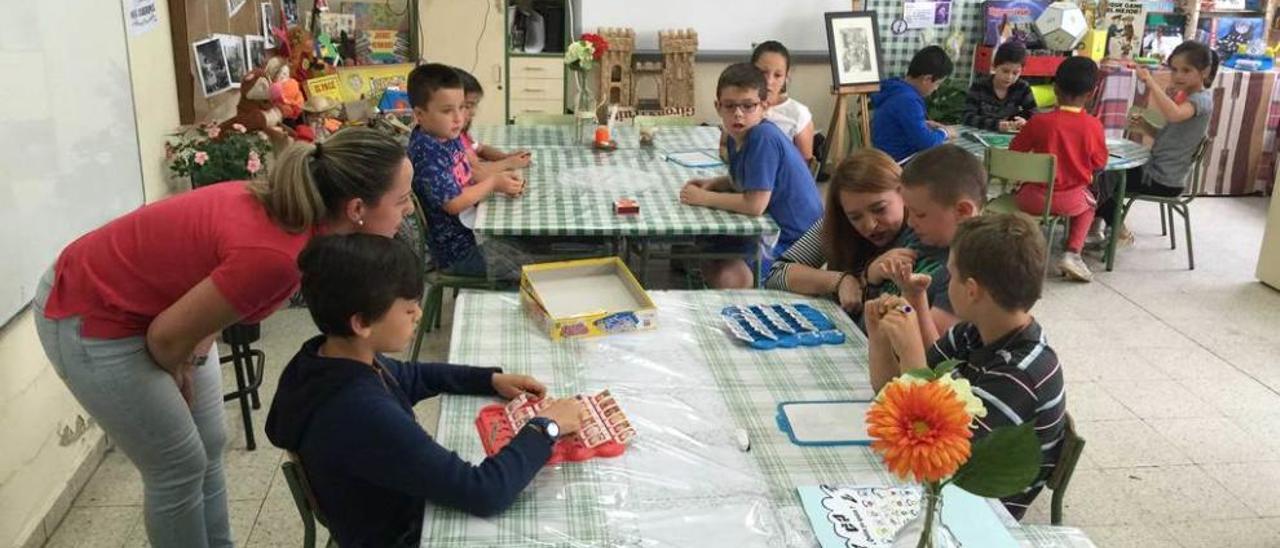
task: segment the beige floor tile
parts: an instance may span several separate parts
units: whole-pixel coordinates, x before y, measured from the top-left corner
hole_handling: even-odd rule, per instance
[[[1083,470],[1077,469],[1064,499],[1064,523],[1070,526],[1083,527],[1099,525],[1134,525],[1143,523],[1144,514],[1138,506],[1132,503],[1123,496],[1122,486],[1129,481],[1124,473],[1129,469]]]
[[[299,546],[304,538],[304,529],[287,483],[281,475],[277,475],[272,481],[256,521],[245,545],[250,547],[271,546]],[[317,524],[317,544],[322,547],[327,540],[327,531]]]
[[[1201,468],[1195,465],[1136,468],[1118,471],[1130,480],[1123,483],[1122,492],[1124,497],[1140,508],[1145,517],[1145,522],[1154,524],[1183,521],[1246,518],[1257,517],[1256,513]]]
[[[1133,350],[1121,348],[1101,350],[1077,349],[1059,352],[1059,359],[1063,366],[1064,375],[1068,382],[1083,381],[1128,381],[1133,382],[1166,379],[1166,375]]]
[[[1209,521],[1198,521],[1169,524],[1168,533],[1182,546],[1189,548],[1228,547],[1235,548],[1275,548],[1280,545],[1280,519],[1274,518]]]
[[[1280,517],[1280,463],[1249,463],[1247,464],[1216,464],[1200,465],[1204,470],[1258,515],[1264,517]]]
[[[1222,417],[1202,418],[1156,419],[1147,421],[1150,426],[1169,440],[1196,463],[1200,464],[1213,463],[1266,462],[1280,462],[1280,452],[1275,451],[1269,444],[1261,444],[1229,419]]]
[[[1113,381],[1100,383],[1104,390],[1139,417],[1145,419],[1168,418],[1181,418],[1215,416],[1219,413],[1215,408],[1199,398],[1183,384],[1173,380],[1152,380],[1143,382],[1125,381]]]
[[[255,452],[236,449],[228,451],[224,458],[228,489],[228,498],[235,501],[244,500],[262,500],[265,496],[273,476],[279,474],[279,467],[284,455],[282,451],[272,446],[260,446]]]
[[[1086,441],[1084,452],[1101,468],[1121,468],[1183,464],[1191,464],[1190,459],[1171,442],[1157,432],[1144,422],[1139,420],[1120,421],[1077,422],[1077,430]]]
[[[73,507],[45,546],[49,548],[78,547],[114,547],[122,546],[141,515],[141,506],[104,506],[102,507]]]
[[[1069,382],[1067,388],[1067,409],[1076,422],[1118,420],[1132,420],[1138,418],[1131,411],[1095,382]]]
[[[1202,400],[1214,406],[1222,413],[1229,416],[1248,416],[1263,413],[1273,413],[1280,409],[1280,393],[1251,378],[1224,381],[1214,381],[1210,382],[1191,380],[1178,381],[1189,391]],[[1276,367],[1280,367],[1279,360]]]
[[[143,487],[139,471],[119,449],[113,449],[108,451],[98,468],[74,502],[72,507],[131,506],[140,506],[143,502]]]
[[[1175,379],[1188,379],[1223,380],[1240,377],[1240,371],[1229,363],[1213,353],[1201,347],[1182,348],[1151,346],[1131,349],[1142,357],[1150,365],[1163,373],[1165,377]]]

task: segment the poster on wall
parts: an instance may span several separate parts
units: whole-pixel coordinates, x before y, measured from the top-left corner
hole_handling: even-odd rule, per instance
[[[1050,0],[988,0],[984,6],[984,45],[993,47],[1010,40],[1025,42],[1027,49],[1041,49],[1045,47],[1034,27],[1035,21],[1044,11]]]
[[[131,36],[139,36],[153,29],[158,23],[158,15],[155,4],[155,0],[129,0],[126,6],[128,14],[128,28]]]
[[[1217,51],[1221,61],[1225,61],[1235,54],[1239,52],[1241,46],[1246,46],[1252,42],[1263,40],[1265,23],[1262,17],[1206,17],[1199,20],[1197,27],[1197,40],[1207,43]]]
[[[1177,45],[1183,42],[1187,21],[1185,15],[1161,13],[1149,13],[1146,17],[1145,26],[1141,50],[1143,56],[1167,59]]]
[[[1103,16],[1103,23],[1107,31],[1107,57],[1119,59],[1125,59],[1140,56],[1141,44],[1145,22],[1144,6],[1142,0],[1112,0],[1107,5],[1108,9]]]

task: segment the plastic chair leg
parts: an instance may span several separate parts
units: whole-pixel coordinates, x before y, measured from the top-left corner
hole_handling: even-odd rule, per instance
[[[1170,243],[1170,249],[1172,250],[1176,249],[1176,231],[1171,229],[1168,232]],[[1173,215],[1172,209],[1170,212],[1170,224],[1172,227],[1173,221],[1172,217]]]
[[[1184,205],[1177,208],[1184,221],[1186,242],[1188,257],[1189,269],[1194,271],[1195,265],[1194,254],[1192,240],[1192,234],[1189,208]],[[1173,207],[1171,206],[1171,216]]]
[[[1161,236],[1166,235],[1172,220],[1166,218],[1166,204],[1159,204],[1160,211],[1161,227]]]

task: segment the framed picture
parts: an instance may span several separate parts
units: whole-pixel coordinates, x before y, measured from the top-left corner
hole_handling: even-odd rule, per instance
[[[229,16],[233,16],[243,7],[247,0],[227,0],[227,12]]]
[[[203,39],[192,44],[198,76],[204,97],[208,97],[232,88],[232,82],[224,50],[219,39],[215,38]]]
[[[259,11],[262,25],[262,32],[266,42],[266,45],[269,49],[275,47],[272,29],[280,26],[279,22],[277,19],[277,14],[271,2],[261,2]]]
[[[854,12],[825,12],[826,27],[833,81],[833,87],[853,86],[878,83],[882,78],[882,63],[876,13],[872,11],[858,11]]]
[[[246,67],[247,71],[265,67],[267,56],[266,49],[267,51],[266,41],[263,36],[253,35],[244,35]]]
[[[224,52],[232,87],[238,88],[241,81],[248,70],[246,62],[246,52],[243,37],[237,35],[221,34],[212,34],[214,38],[218,39]]]

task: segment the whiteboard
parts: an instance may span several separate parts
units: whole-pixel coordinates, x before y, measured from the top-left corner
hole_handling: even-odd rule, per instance
[[[76,237],[142,204],[143,190],[140,155],[121,0],[0,0],[0,70],[4,82],[0,100],[0,323],[7,322],[31,300],[40,277],[63,247]]]
[[[636,50],[641,51],[657,51],[657,31],[680,28],[692,28],[698,32],[699,52],[750,52],[754,43],[772,39],[780,41],[792,52],[828,53],[824,12],[850,12],[852,3],[848,0],[574,0],[575,20],[580,22],[578,28],[590,32],[600,27],[629,27],[636,31]]]

